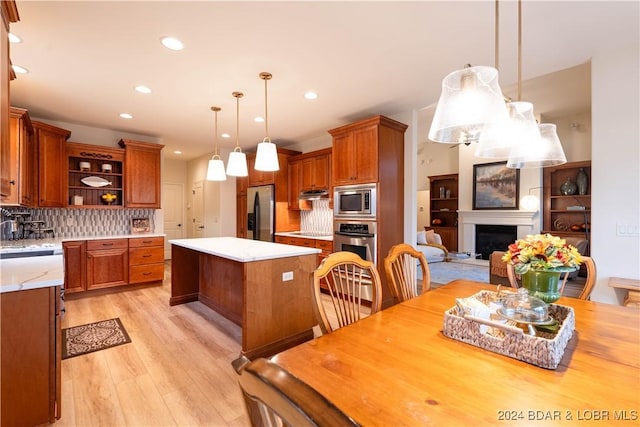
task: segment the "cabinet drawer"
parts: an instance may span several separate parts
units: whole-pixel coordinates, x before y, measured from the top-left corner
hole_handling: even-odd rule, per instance
[[[315,248],[315,239],[300,238],[294,237],[291,244],[298,246],[308,247],[311,248]]]
[[[333,249],[333,241],[321,240],[316,240],[316,242],[315,247],[324,251],[329,251],[330,253]]]
[[[164,263],[155,263],[157,264],[139,265],[131,265],[129,273],[129,284],[148,282],[155,281],[162,281],[164,278]]]
[[[132,248],[142,247],[155,246],[164,246],[164,237],[160,236],[161,237],[155,237],[133,238],[129,238],[129,247]]]
[[[87,242],[87,250],[89,251],[93,250],[112,249],[124,249],[128,248],[128,238],[123,238],[121,239],[111,239],[89,240]]]
[[[155,247],[149,247],[129,248],[129,259],[130,265],[138,265],[145,264],[162,263],[164,260],[164,246],[159,246]]]

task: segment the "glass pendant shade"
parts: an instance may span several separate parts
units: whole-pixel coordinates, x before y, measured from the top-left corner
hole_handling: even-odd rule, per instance
[[[558,165],[566,163],[566,158],[556,131],[556,124],[539,124],[540,139],[535,143],[523,144],[519,143],[512,151],[508,160],[507,167],[520,169],[529,168],[537,168]]]
[[[540,133],[533,112],[533,105],[528,102],[510,102],[506,104],[507,114],[502,120],[488,124],[484,129],[480,137],[479,142],[475,154],[478,157],[489,158],[506,158],[510,156],[513,148],[520,144],[534,144],[540,139]]]
[[[206,179],[209,181],[225,181],[226,177],[224,165],[219,155],[215,155],[209,160],[208,164],[207,175]]]
[[[258,144],[256,157],[254,169],[261,171],[279,171],[279,164],[276,145],[269,140],[270,139],[265,138],[262,142]]]
[[[485,126],[489,123],[502,120],[507,114],[503,95],[498,82],[498,72],[495,68],[486,66],[476,66],[462,69],[451,73],[442,80],[442,90],[428,136],[430,140],[442,143],[451,143],[455,144],[477,142]]]
[[[248,170],[247,165],[246,154],[240,151],[240,150],[237,146],[236,149],[229,154],[229,159],[227,165],[227,169],[226,174],[232,176],[241,177],[248,176]]]

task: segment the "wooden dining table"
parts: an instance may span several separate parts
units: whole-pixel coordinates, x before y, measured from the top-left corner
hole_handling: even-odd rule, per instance
[[[470,296],[482,290],[496,290],[495,286],[464,280],[457,280],[412,299],[388,308],[350,325],[277,354],[272,359],[325,396],[344,412],[364,426],[386,426],[573,425],[584,423],[634,425],[640,424],[640,315],[637,309],[563,297],[556,304],[574,307],[575,329],[556,370],[546,369],[446,337],[443,333],[444,312],[454,306],[456,298]]]

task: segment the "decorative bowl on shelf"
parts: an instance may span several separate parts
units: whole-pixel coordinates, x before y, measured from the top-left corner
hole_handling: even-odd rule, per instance
[[[115,194],[111,193],[106,193],[101,196],[101,197],[104,202],[110,205],[117,199],[117,196]]]

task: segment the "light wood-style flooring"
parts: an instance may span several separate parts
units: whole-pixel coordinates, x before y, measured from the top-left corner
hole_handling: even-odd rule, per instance
[[[170,307],[170,263],[166,262],[164,284],[125,290],[110,290],[81,297],[67,296],[66,311],[62,324],[63,328],[119,317],[131,338],[131,343],[62,361],[62,417],[53,426],[249,426],[236,374],[230,363],[239,356],[241,347],[241,328],[198,302]]]

